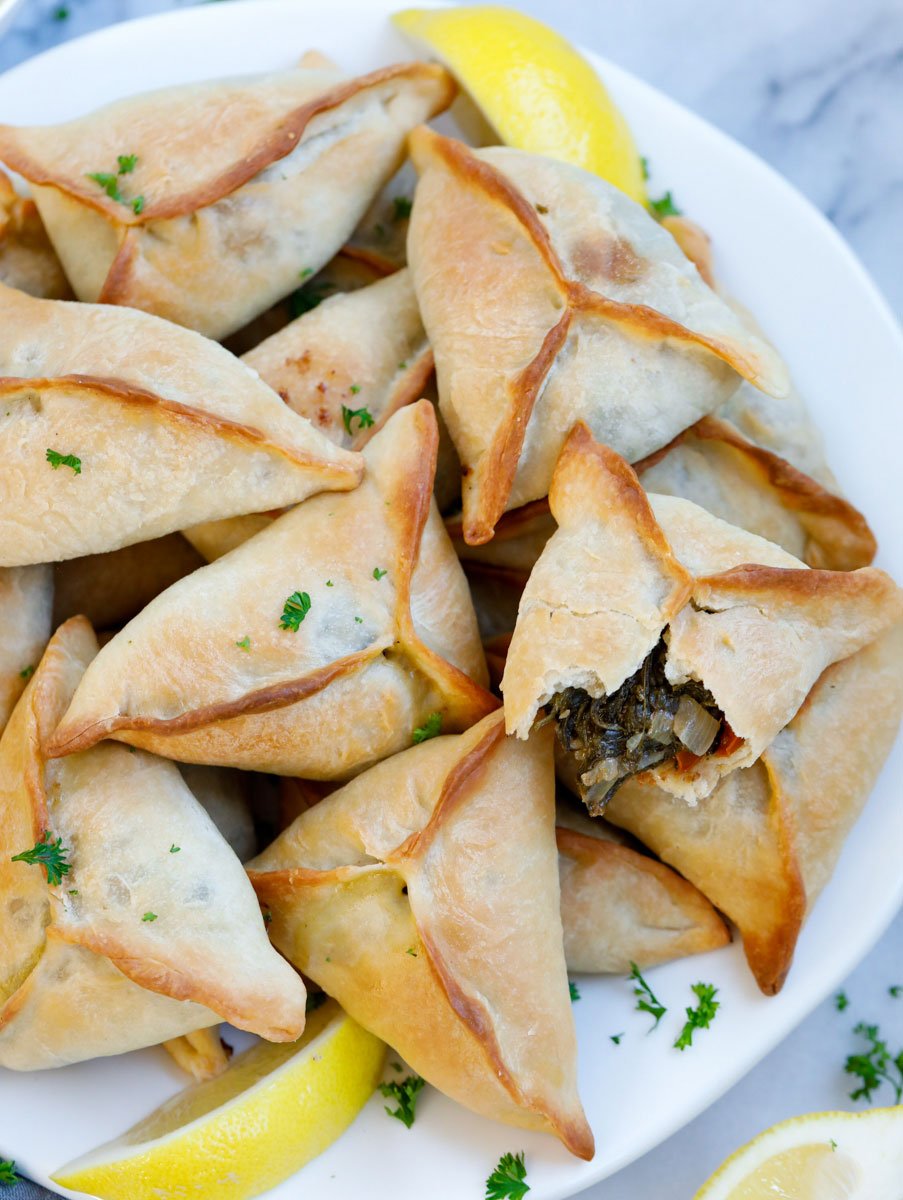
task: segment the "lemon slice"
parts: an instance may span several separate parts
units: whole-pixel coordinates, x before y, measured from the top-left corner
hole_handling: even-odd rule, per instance
[[[119,1138],[60,1168],[51,1178],[68,1188],[111,1200],[246,1200],[278,1184],[328,1147],[349,1126],[373,1092],[381,1076],[385,1046],[330,1001],[309,1015],[303,1037],[291,1044],[260,1043],[235,1058],[223,1075],[182,1091]]]
[[[628,125],[593,69],[567,41],[544,24],[516,11],[494,6],[474,7],[402,10],[392,18],[399,29],[443,61],[477,105],[504,144],[572,163],[600,175],[639,203],[647,203],[641,161]]]
[[[764,1132],[732,1156],[699,1191],[693,1200],[901,1200],[903,1185],[903,1106],[860,1113],[832,1112],[809,1115],[785,1121]]]

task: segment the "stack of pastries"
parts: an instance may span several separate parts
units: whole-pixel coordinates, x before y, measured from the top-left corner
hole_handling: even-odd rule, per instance
[[[0,1025],[0,1066],[33,1071],[164,1042],[196,1074],[217,1068],[212,1029],[223,1020],[273,1040],[295,1040],[304,1028],[306,984],[322,988],[438,1089],[485,1116],[554,1134],[577,1156],[592,1157],[594,1139],[580,1105],[567,972],[621,972],[726,945],[733,923],[762,992],[779,991],[803,924],[894,740],[903,703],[903,592],[870,563],[877,548],[865,518],[841,495],[783,362],[750,317],[718,288],[705,238],[685,220],[663,222],[600,179],[572,166],[501,146],[473,149],[428,127],[456,93],[443,67],[409,62],[353,79],[314,55],[289,72],[142,94],[59,127],[0,128],[0,161],[30,184],[29,200],[0,182]],[[354,235],[409,155],[419,179],[411,203],[396,206],[407,263]]]

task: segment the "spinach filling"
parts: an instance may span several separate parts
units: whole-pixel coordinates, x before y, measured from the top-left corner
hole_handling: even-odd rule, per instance
[[[637,671],[612,694],[593,699],[583,688],[568,688],[554,695],[546,709],[546,719],[556,721],[556,734],[561,747],[576,760],[582,797],[591,815],[600,815],[620,785],[629,777],[682,755],[690,761],[717,750],[732,734],[711,693],[695,680],[673,686],[665,676],[666,645],[662,638]]]

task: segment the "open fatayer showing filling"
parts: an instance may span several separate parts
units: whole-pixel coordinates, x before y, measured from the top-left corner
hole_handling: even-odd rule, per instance
[[[601,812],[622,783],[635,774],[692,803],[708,795],[727,773],[753,764],[800,709],[824,669],[869,644],[903,615],[903,595],[888,576],[873,567],[846,573],[811,569],[778,546],[712,516],[688,500],[645,494],[630,466],[578,424],[568,439],[553,478],[549,504],[559,527],[540,555],[524,592],[502,682],[508,731],[527,738],[538,715],[555,722],[565,774],[573,778],[591,813]]]

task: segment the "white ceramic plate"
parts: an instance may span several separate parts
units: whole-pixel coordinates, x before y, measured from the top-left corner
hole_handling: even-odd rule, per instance
[[[892,781],[901,779],[903,746],[899,743],[804,933],[788,983],[779,998],[766,999],[757,992],[738,946],[654,970],[652,986],[670,1010],[657,1032],[647,1035],[648,1018],[633,1011],[631,989],[622,979],[579,979],[582,998],[574,1007],[580,1045],[580,1086],[598,1147],[591,1165],[572,1159],[550,1137],[531,1135],[478,1118],[430,1089],[422,1096],[412,1130],[386,1116],[376,1096],[350,1131],[301,1174],[269,1194],[275,1198],[403,1200],[428,1194],[432,1200],[481,1200],[487,1175],[503,1152],[526,1150],[532,1200],[560,1200],[611,1174],[680,1128],[739,1079],[851,971],[888,925],[903,899],[903,807]],[[903,343],[892,317],[855,258],[826,221],[791,187],[745,149],[612,63],[590,56],[623,109],[653,169],[653,190],[673,189],[683,208],[713,234],[720,271],[733,292],[752,309],[782,351],[823,426],[832,462],[848,495],[869,515],[883,549],[882,564],[903,579],[903,531],[899,460]],[[0,77],[0,122],[60,121],[128,93],[199,78],[287,67],[305,49],[315,45],[355,72],[411,55],[387,22],[392,0],[249,0],[189,9],[110,28],[52,51]],[[21,1075],[0,1070],[0,1150],[41,1182],[62,1163],[125,1130],[184,1083],[160,1050],[150,1050],[45,1073]],[[722,1004],[714,1025],[684,1054],[671,1049],[694,981],[716,982]],[[620,1046],[608,1038],[624,1032]]]
[[[14,12],[21,4],[23,0],[0,0],[0,32],[2,32],[12,20]]]

